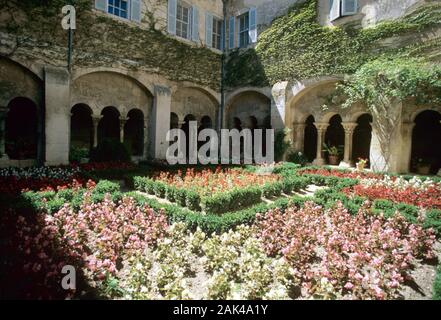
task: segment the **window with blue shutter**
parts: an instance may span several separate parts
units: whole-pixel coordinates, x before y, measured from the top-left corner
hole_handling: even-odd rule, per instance
[[[109,0],[95,0],[95,8],[98,10],[102,11],[107,12],[107,1]]]
[[[358,1],[356,0],[342,0],[342,14],[343,16],[352,15],[356,14],[358,10]]]
[[[249,32],[250,24],[250,12],[248,11],[238,17],[239,25],[238,35],[239,47],[247,47],[250,42],[250,36]]]
[[[206,12],[205,19],[205,42],[207,46],[208,47],[212,47],[213,43],[212,37],[213,33],[213,16],[208,12]]]
[[[229,18],[229,49],[231,49],[235,48],[235,18],[234,16]]]
[[[249,12],[249,34],[250,42],[252,43],[256,43],[257,41],[257,13],[256,8],[251,8]]]
[[[141,22],[141,4],[140,0],[131,0],[131,20],[138,22]]]
[[[193,5],[192,10],[192,30],[191,32],[193,41],[197,42],[200,40],[199,37],[199,11],[197,7]]]
[[[168,0],[168,32],[171,34],[176,34],[176,30],[177,24],[176,25],[177,13],[177,0]]]

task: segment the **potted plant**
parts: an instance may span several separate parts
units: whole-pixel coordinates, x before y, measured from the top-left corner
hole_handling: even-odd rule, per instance
[[[361,171],[364,170],[368,162],[368,159],[358,158],[358,163],[357,161],[356,166],[357,170]]]
[[[417,162],[416,167],[417,174],[424,175],[428,175],[430,172],[431,166],[430,162],[427,161],[423,159],[419,158]]]
[[[339,164],[340,156],[341,155],[343,146],[329,146],[325,143],[323,147],[324,147],[324,151],[328,153],[328,158],[330,166],[331,165],[337,165]]]

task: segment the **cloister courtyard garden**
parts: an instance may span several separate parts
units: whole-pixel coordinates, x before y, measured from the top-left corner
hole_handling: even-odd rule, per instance
[[[312,300],[441,300],[441,0],[0,0],[0,300],[155,300],[179,300],[180,305],[229,303],[233,300],[258,300],[235,305],[262,308],[272,305],[261,300],[307,301]]]
[[[374,173],[359,166],[359,170],[307,166],[286,162],[270,165],[169,167],[160,163],[143,163],[104,162],[66,166],[0,170],[1,208],[0,226],[2,259],[1,270],[2,298],[73,299],[435,299],[441,298],[441,268],[437,267],[441,252],[441,178],[432,176],[403,176]],[[76,269],[76,285],[74,290],[66,290],[61,285],[65,265]]]

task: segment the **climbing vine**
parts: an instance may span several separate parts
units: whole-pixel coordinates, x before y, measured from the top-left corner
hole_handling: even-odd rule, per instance
[[[160,74],[171,81],[190,81],[216,90],[220,89],[221,55],[211,50],[196,44],[192,45],[169,36],[164,32],[155,28],[155,20],[151,12],[145,12],[142,18],[143,24],[128,22],[103,14],[95,14],[92,10],[93,0],[19,0],[12,1],[0,0],[0,6],[2,10],[2,18],[0,22],[0,32],[7,34],[9,39],[0,45],[0,54],[7,56],[15,56],[21,59],[40,59],[49,64],[60,66],[65,66],[67,53],[67,32],[61,28],[61,6],[68,4],[74,4],[77,11],[77,29],[74,33],[73,69],[84,67],[112,67],[125,68],[131,70],[140,70],[154,74]]]
[[[382,45],[382,40],[401,35],[415,35],[441,23],[441,7],[439,3],[426,6],[398,20],[382,22],[374,27],[362,29],[358,29],[353,26],[341,27],[327,27],[319,24],[317,14],[317,0],[308,0],[301,4],[294,6],[286,15],[276,19],[271,26],[260,34],[256,47],[246,50],[240,49],[231,53],[227,65],[227,86],[234,87],[249,85],[256,86],[268,86],[279,81],[303,79],[318,76],[353,73],[363,64],[378,57],[378,55],[400,56],[411,55],[418,56],[440,45],[439,39],[434,39],[428,42],[422,43],[416,38],[413,44],[394,48],[386,44]]]

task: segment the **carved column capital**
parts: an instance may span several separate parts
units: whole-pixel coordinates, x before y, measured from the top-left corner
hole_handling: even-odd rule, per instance
[[[329,123],[322,123],[314,122],[314,124],[318,132],[322,133],[326,131],[326,130],[329,126]]]
[[[98,115],[93,115],[92,118],[93,123],[97,125],[103,117],[102,115],[96,116]]]
[[[341,123],[343,127],[346,134],[352,134],[355,129],[358,125],[357,123],[351,122],[343,122]]]
[[[171,96],[171,89],[165,86],[157,85],[156,84],[154,88],[155,92],[155,95],[158,96]]]

